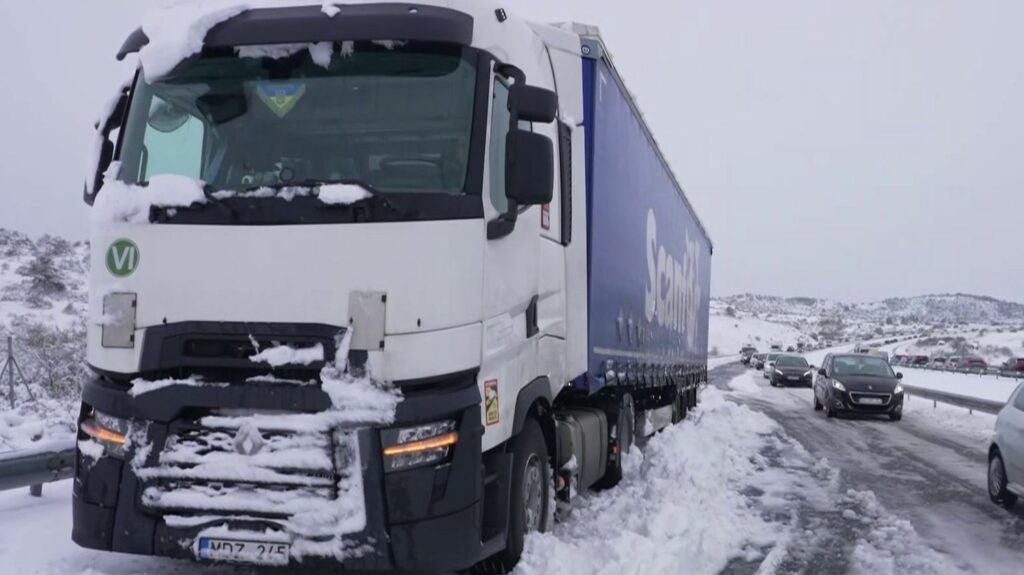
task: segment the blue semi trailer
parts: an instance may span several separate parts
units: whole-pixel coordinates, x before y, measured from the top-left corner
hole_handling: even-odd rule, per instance
[[[550,529],[552,499],[569,500],[582,489],[611,487],[621,479],[623,456],[649,432],[685,418],[706,379],[711,242],[593,27],[532,24],[482,0],[425,0],[412,4],[360,2],[344,4],[265,1],[258,8],[219,10],[215,3],[174,3],[126,39],[119,58],[139,57],[139,71],[98,125],[95,173],[84,195],[93,212],[88,360],[96,375],[84,384],[73,498],[73,540],[87,548],[202,561],[365,571],[507,571],[517,563],[528,533]]]

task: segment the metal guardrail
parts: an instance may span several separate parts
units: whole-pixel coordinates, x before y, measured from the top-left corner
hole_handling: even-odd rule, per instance
[[[1013,371],[1003,370],[997,367],[966,369],[948,368],[944,366],[916,365],[894,364],[893,369],[900,368],[916,369],[949,373],[956,373],[970,375],[992,376],[998,378],[1002,378],[1020,380],[1024,380],[1024,371]]]
[[[29,486],[31,495],[41,496],[42,484],[71,477],[73,473],[76,443],[74,439],[48,442],[31,448],[0,453],[0,491]]]
[[[932,400],[934,402],[940,402],[968,409],[969,410],[996,415],[1004,407],[1005,403],[998,401],[967,396],[904,384],[902,386],[906,394]]]

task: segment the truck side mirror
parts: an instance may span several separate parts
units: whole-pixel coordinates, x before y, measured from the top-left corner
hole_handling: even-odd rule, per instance
[[[550,123],[556,119],[558,106],[557,94],[550,90],[533,86],[516,84],[510,88],[510,105],[518,114],[518,119],[529,122]]]
[[[513,151],[506,156],[506,195],[518,205],[525,206],[540,205],[550,203],[553,198],[554,172],[554,156],[552,140],[546,136],[519,129],[511,129],[507,135],[506,150]]]

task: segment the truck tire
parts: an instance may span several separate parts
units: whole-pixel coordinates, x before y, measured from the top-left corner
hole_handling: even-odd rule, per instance
[[[526,535],[532,532],[545,532],[550,528],[548,507],[551,501],[552,477],[547,447],[540,425],[535,419],[529,418],[525,422],[521,432],[511,440],[513,452],[513,465],[509,495],[509,518],[506,548],[497,554],[478,563],[473,569],[473,573],[502,574],[511,572],[519,561],[523,551]]]
[[[632,397],[629,393],[624,393],[621,397],[614,416],[616,422],[613,439],[617,442],[618,452],[617,457],[609,459],[605,475],[593,485],[597,489],[607,489],[613,487],[619,483],[622,477],[622,460],[634,443],[636,419]]]
[[[689,397],[689,390],[681,388],[677,392],[677,396],[673,404],[672,424],[677,424],[685,419],[688,413],[690,400]]]

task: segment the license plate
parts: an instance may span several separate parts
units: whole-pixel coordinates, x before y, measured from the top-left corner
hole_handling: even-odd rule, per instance
[[[885,402],[880,398],[862,398],[859,402],[863,404],[874,405],[881,405]]]
[[[788,376],[787,379],[789,380],[796,381],[800,379],[800,377],[798,376]]]
[[[232,540],[203,537],[199,541],[199,557],[206,560],[278,566],[287,566],[289,562],[290,545],[286,543]]]

